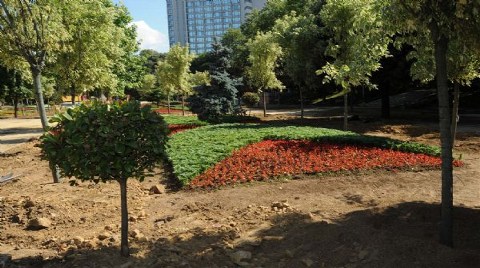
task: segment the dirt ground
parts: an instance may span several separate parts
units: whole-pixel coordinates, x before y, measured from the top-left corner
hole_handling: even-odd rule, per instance
[[[0,155],[0,175],[11,173],[22,176],[15,181],[0,185],[0,254],[10,254],[13,258],[12,267],[251,267],[480,267],[480,137],[478,133],[460,132],[454,155],[462,158],[466,165],[455,170],[455,195],[454,249],[438,244],[438,225],[440,218],[440,171],[395,172],[379,171],[337,176],[301,176],[294,180],[240,185],[209,192],[173,190],[165,187],[167,175],[160,167],[156,176],[141,183],[133,179],[129,181],[130,247],[133,255],[128,259],[119,256],[120,208],[119,186],[115,183],[99,184],[81,183],[77,186],[70,186],[68,180],[53,185],[46,161],[40,161],[36,140],[18,146]],[[400,122],[383,122],[366,123],[358,121],[351,123],[352,130],[374,135],[380,135],[438,145],[438,134],[433,124],[407,124]],[[337,127],[341,122],[312,121],[308,124]],[[150,191],[156,185],[159,195]]]

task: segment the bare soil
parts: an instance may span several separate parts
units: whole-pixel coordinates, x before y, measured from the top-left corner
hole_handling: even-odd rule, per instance
[[[375,171],[359,174],[303,176],[290,180],[239,185],[208,192],[167,189],[163,192],[168,174],[160,167],[156,176],[141,183],[133,179],[128,183],[131,258],[124,258],[119,256],[120,212],[119,184],[113,182],[104,184],[81,183],[77,186],[70,186],[67,180],[54,185],[46,162],[40,160],[40,150],[36,146],[37,140],[16,147],[0,155],[0,176],[11,172],[22,177],[0,186],[0,253],[12,255],[11,267],[280,267],[480,267],[480,137],[475,133],[463,132],[458,135],[455,157],[461,156],[466,166],[455,169],[455,200],[454,249],[438,244],[440,212],[440,171],[393,172]],[[438,145],[438,133],[431,124],[373,123],[352,122],[351,129],[359,132]],[[30,221],[43,217],[52,224],[46,228],[28,228]],[[341,122],[308,121],[311,125],[331,126]],[[149,190],[157,184],[162,194],[155,194]],[[285,118],[269,118],[276,121]]]

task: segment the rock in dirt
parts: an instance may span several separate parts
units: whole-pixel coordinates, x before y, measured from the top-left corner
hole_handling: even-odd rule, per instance
[[[97,237],[98,239],[102,241],[110,237],[111,237],[111,233],[107,232],[104,232],[100,233]]]
[[[50,219],[46,218],[34,218],[29,221],[27,227],[29,229],[36,230],[45,229],[51,227],[52,223],[52,222]]]
[[[77,236],[73,238],[73,244],[77,246],[77,247],[81,247],[82,243],[86,240],[84,238],[80,236]]]
[[[149,191],[150,194],[164,194],[166,193],[165,186],[161,185],[155,185],[151,187]]]
[[[243,261],[248,260],[250,260],[252,257],[252,253],[248,251],[240,250],[241,251],[237,251],[231,254],[230,255],[231,260],[236,264],[241,266],[245,266],[246,263]]]

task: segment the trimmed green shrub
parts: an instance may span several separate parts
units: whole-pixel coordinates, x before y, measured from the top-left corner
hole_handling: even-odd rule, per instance
[[[167,138],[167,126],[162,117],[151,110],[149,106],[141,107],[139,102],[131,102],[108,105],[95,102],[90,105],[85,104],[52,117],[51,122],[58,124],[42,136],[41,141],[42,157],[57,164],[62,176],[71,177],[84,181],[102,182],[113,181],[118,181],[121,187],[121,202],[122,224],[121,255],[129,256],[128,241],[128,216],[126,195],[128,178],[138,178],[141,182],[146,175],[150,175],[153,168],[165,155],[165,145]]]

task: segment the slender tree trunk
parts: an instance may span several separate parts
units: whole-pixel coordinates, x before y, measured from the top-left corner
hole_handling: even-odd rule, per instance
[[[72,84],[70,93],[71,95],[71,101],[72,105],[75,105],[76,100],[75,99],[76,96],[75,91],[75,85],[74,87]]]
[[[432,30],[432,35],[435,48],[436,77],[437,83],[439,110],[439,122],[441,145],[442,171],[442,189],[441,212],[440,241],[442,244],[453,247],[453,168],[452,163],[453,159],[452,154],[451,116],[450,113],[450,101],[448,89],[447,60],[448,39],[443,34],[439,33],[438,28]]]
[[[49,126],[46,113],[43,97],[43,94],[41,84],[41,72],[38,68],[32,67],[31,69],[33,80],[34,87],[35,97],[37,103],[37,107],[41,121],[44,131],[47,131]],[[60,177],[58,168],[55,163],[50,162],[49,164],[52,171],[52,174],[54,183],[58,183],[60,181]]]
[[[267,105],[266,97],[266,93],[267,92],[263,91],[263,116],[266,117]]]
[[[50,161],[49,166],[51,170],[54,183],[59,183],[60,181],[60,171],[58,166],[52,162],[51,163]]]
[[[37,103],[37,107],[41,121],[43,129],[46,131],[49,125],[48,123],[44,102],[42,90],[41,79],[41,71],[37,68],[32,66],[31,70],[33,79],[35,98]]]
[[[182,116],[185,116],[185,97],[183,94],[181,98],[182,100]]]
[[[452,148],[454,147],[456,136],[458,120],[459,120],[458,114],[459,104],[459,97],[460,91],[458,82],[454,82],[454,92],[453,96],[454,96],[452,113],[451,126],[452,144]]]
[[[18,118],[18,99],[16,96],[13,100],[14,104],[14,118]]]
[[[170,108],[170,94],[167,94],[167,106],[168,114],[170,114],[171,113]]]
[[[299,89],[300,96],[300,100],[301,116],[302,121],[304,118],[304,106],[303,91],[301,86]]]
[[[129,256],[128,235],[128,219],[127,198],[127,179],[119,179],[120,188],[121,194],[121,256],[127,257]]]
[[[348,93],[345,93],[344,96],[344,115],[343,130],[346,131],[348,130]]]

